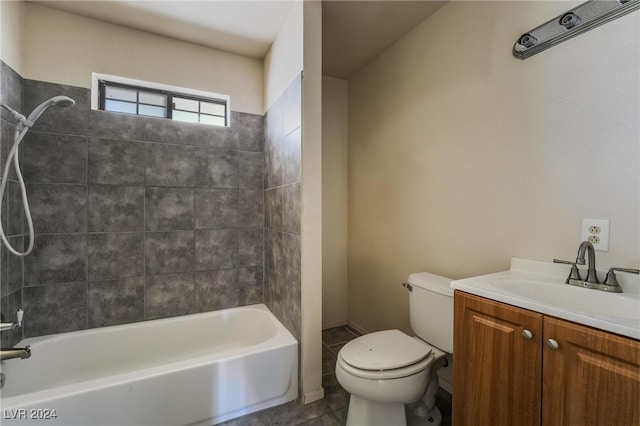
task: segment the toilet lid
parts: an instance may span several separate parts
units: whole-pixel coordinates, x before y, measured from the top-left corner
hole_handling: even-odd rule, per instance
[[[431,352],[431,347],[425,343],[409,336],[398,330],[386,330],[365,335],[349,342],[341,349],[340,354],[344,362],[356,368],[364,370],[387,370],[400,368],[417,363],[427,357]]]

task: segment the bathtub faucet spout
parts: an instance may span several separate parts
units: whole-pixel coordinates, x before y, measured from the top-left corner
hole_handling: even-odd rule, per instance
[[[25,346],[27,347],[21,348],[10,348],[6,349],[4,348],[0,348],[0,361],[17,358],[24,359],[28,359],[31,355],[30,345]]]

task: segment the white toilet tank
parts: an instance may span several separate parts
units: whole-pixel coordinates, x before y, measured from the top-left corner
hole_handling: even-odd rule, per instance
[[[413,332],[424,341],[447,353],[453,353],[453,289],[449,287],[452,279],[429,273],[423,272],[409,275],[408,282],[412,288],[410,295],[410,322]]]

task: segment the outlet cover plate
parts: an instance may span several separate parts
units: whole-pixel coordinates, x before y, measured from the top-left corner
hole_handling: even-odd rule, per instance
[[[590,241],[593,245],[594,249],[598,251],[608,251],[609,237],[609,220],[601,219],[582,219],[581,236],[581,241]]]

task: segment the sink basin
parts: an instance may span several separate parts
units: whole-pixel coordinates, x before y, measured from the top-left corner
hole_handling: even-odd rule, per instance
[[[613,293],[567,285],[565,281],[569,271],[566,266],[542,262],[513,258],[510,270],[482,276],[453,281],[451,287],[462,291],[568,320],[634,338],[640,339],[640,280],[637,275],[619,274],[619,281],[625,291],[624,293]]]
[[[605,293],[601,291],[571,286],[561,283],[552,283],[541,281],[524,280],[510,277],[497,277],[491,281],[496,287],[513,294],[531,300],[536,301],[567,310],[613,321],[617,321],[640,328],[640,294],[625,294]]]

